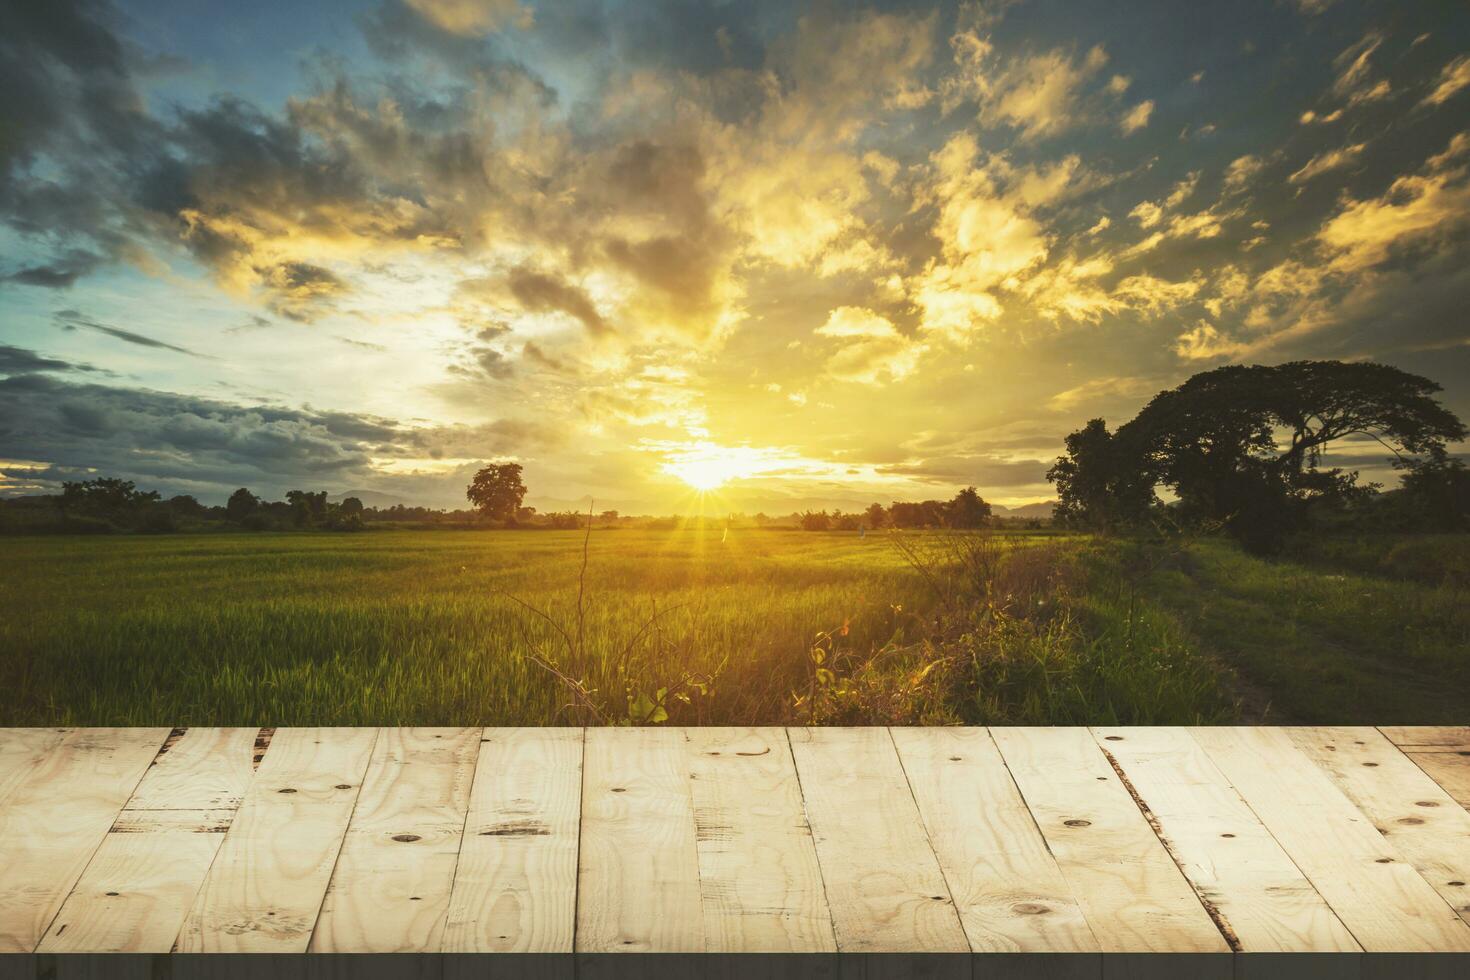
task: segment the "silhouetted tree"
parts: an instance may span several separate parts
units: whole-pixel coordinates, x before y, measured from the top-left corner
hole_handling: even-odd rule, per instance
[[[1229,366],[1197,374],[1178,387],[1160,393],[1133,419],[1110,436],[1100,419],[1068,437],[1068,451],[1047,474],[1059,487],[1059,517],[1105,527],[1114,519],[1137,517],[1159,483],[1173,489],[1186,516],[1223,523],[1251,551],[1273,551],[1286,533],[1303,526],[1309,506],[1340,506],[1364,493],[1355,473],[1318,467],[1328,444],[1350,436],[1369,436],[1399,456],[1443,453],[1446,441],[1466,438],[1465,425],[1432,397],[1441,388],[1429,380],[1382,364],[1303,361],[1276,366]]]
[[[310,527],[321,523],[327,516],[327,491],[313,492],[309,491],[291,490],[285,495],[291,511],[293,520],[298,527]]]
[[[208,516],[209,510],[192,495],[176,495],[167,501],[168,508],[171,513],[178,516],[199,519]]]
[[[865,518],[869,527],[875,529],[883,527],[887,522],[887,514],[885,508],[880,504],[875,502],[868,507],[865,512]]]
[[[1059,457],[1045,476],[1057,486],[1058,500],[1052,519],[1067,526],[1091,528],[1106,531],[1118,524],[1141,519],[1155,502],[1154,479],[1139,460],[1131,457],[1118,445],[1102,419],[1092,419],[1083,428],[1066,436],[1066,455]]]
[[[248,516],[256,511],[260,504],[259,498],[247,489],[242,487],[236,490],[228,499],[226,506],[226,515],[228,519],[236,523],[242,523]]]
[[[161,496],[155,491],[142,492],[137,490],[134,482],[113,478],[97,478],[91,480],[75,482],[64,482],[61,503],[62,509],[107,518],[124,518],[145,505],[157,502]]]
[[[476,473],[466,492],[467,499],[474,504],[484,516],[502,521],[515,519],[527,490],[522,481],[522,467],[518,463],[489,464]]]
[[[991,516],[991,505],[981,498],[975,487],[971,486],[962,490],[949,503],[947,516],[951,528],[972,529],[985,526]]]
[[[364,506],[360,498],[350,496],[343,499],[339,506],[339,510],[342,515],[348,517],[355,515],[362,515],[364,511]]]
[[[1405,462],[1401,466],[1405,471],[1402,481],[1403,506],[1408,513],[1410,525],[1426,530],[1449,531],[1470,531],[1470,470],[1459,460],[1448,457],[1447,452],[1431,452],[1427,458]]]

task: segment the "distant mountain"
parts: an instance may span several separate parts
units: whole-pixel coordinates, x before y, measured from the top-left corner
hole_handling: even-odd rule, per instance
[[[1028,519],[1047,520],[1052,519],[1056,501],[1046,501],[1011,507],[1007,507],[1000,505],[992,505],[992,512],[994,516]]]
[[[364,507],[385,509],[400,504],[408,507],[421,506],[436,506],[394,495],[375,491],[363,490],[351,490],[340,493],[330,495],[328,499],[336,504],[349,497],[356,497],[363,503]]]

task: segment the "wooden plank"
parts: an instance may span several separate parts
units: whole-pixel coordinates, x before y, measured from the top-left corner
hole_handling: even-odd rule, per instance
[[[983,728],[913,728],[890,729],[909,782],[972,950],[979,952],[1099,952],[1098,944],[989,733]]]
[[[582,784],[583,732],[578,728],[486,728],[483,734],[443,942],[445,952],[572,953],[576,918],[577,865]]]
[[[724,953],[836,952],[836,943],[813,838],[806,818],[800,784],[784,728],[694,728],[683,731],[688,743],[706,950]]]
[[[1093,733],[1149,815],[1155,830],[1199,895],[1204,896],[1216,912],[1217,921],[1230,931],[1242,952],[1359,952],[1360,945],[1194,739],[1184,728],[1097,728]]]
[[[1348,799],[1373,822],[1377,829],[1463,919],[1470,924],[1470,815],[1457,801],[1373,727],[1290,728],[1292,740],[1323,769]]]
[[[1318,768],[1295,745],[1287,731],[1270,728],[1192,728],[1191,733],[1368,952],[1470,951],[1470,929]]]
[[[1422,751],[1470,751],[1470,726],[1380,726],[1379,730],[1394,744],[1401,748]]]
[[[171,730],[166,728],[139,729],[79,729],[69,732],[11,791],[0,808],[0,939],[0,952],[32,953]]]
[[[175,739],[154,760],[58,914],[39,947],[39,952],[152,953],[169,952],[253,777],[252,757],[256,728],[191,728]]]
[[[281,728],[276,733],[179,935],[177,949],[182,952],[305,952],[376,741],[377,730],[340,728]]]
[[[481,738],[480,728],[384,728],[380,732],[309,947],[309,952],[399,953],[440,951]]]
[[[1405,754],[1411,760],[1464,808],[1470,811],[1470,751],[1460,752],[1422,752],[1407,750]]]
[[[238,809],[254,777],[253,748],[259,729],[254,728],[189,728],[157,757],[127,804],[129,810],[165,809],[170,810],[213,809],[234,811]]]
[[[593,728],[586,731],[576,934],[577,952],[702,952],[705,942],[689,772],[683,734],[677,730],[650,728]]]
[[[58,747],[70,730],[65,728],[15,728],[11,729],[0,729],[0,806],[17,786]]]
[[[886,952],[968,952],[969,946],[937,859],[923,831],[922,822],[890,734],[882,728],[814,728],[788,731],[825,886],[838,948],[845,953]]]
[[[1228,952],[1230,948],[1086,728],[995,728],[991,733],[1104,952]]]

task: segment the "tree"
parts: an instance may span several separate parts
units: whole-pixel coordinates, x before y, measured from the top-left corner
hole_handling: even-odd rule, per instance
[[[285,496],[290,507],[294,521],[298,527],[310,527],[321,523],[327,516],[327,491],[314,492],[297,490],[290,490]]]
[[[339,510],[342,515],[348,517],[355,515],[362,515],[364,511],[364,506],[360,498],[350,496],[343,499],[339,506]]]
[[[814,531],[825,531],[829,529],[831,521],[828,514],[824,511],[815,512],[807,511],[800,516],[800,525],[803,530]]]
[[[600,514],[601,521],[606,525],[612,525],[618,523],[619,519],[619,512],[616,510],[606,510]]]
[[[1461,460],[1451,458],[1443,450],[1420,460],[1414,460],[1400,465],[1405,470],[1401,493],[1412,525],[1422,529],[1451,532],[1470,531],[1470,471]]]
[[[1220,523],[1252,551],[1272,551],[1316,509],[1342,507],[1373,489],[1358,486],[1356,473],[1319,467],[1328,445],[1351,435],[1375,440],[1398,457],[1442,453],[1446,442],[1466,438],[1465,425],[1432,397],[1441,389],[1434,382],[1383,364],[1301,361],[1275,366],[1228,366],[1195,375],[1178,387],[1157,394],[1137,416],[1110,435],[1101,419],[1068,437],[1068,451],[1047,474],[1059,489],[1058,517],[1104,527],[1118,519],[1137,519],[1152,500],[1156,484],[1172,488],[1186,517]]]
[[[476,473],[466,492],[466,496],[486,517],[503,521],[515,519],[527,490],[521,479],[522,467],[518,463],[489,464]]]
[[[91,480],[76,482],[64,482],[60,505],[66,510],[87,513],[103,517],[122,517],[144,505],[155,503],[160,499],[160,494],[155,491],[142,492],[137,490],[134,482],[113,478],[99,478]]]
[[[885,525],[887,518],[887,514],[885,508],[879,503],[875,502],[868,507],[865,512],[865,517],[869,528],[878,529]]]
[[[946,525],[948,504],[942,501],[931,500],[919,502],[893,502],[888,510],[888,519],[892,526],[902,528],[935,527]]]
[[[1139,460],[1127,457],[1102,419],[1092,419],[1083,428],[1065,437],[1066,455],[1059,457],[1045,476],[1057,486],[1058,500],[1052,519],[1066,526],[1091,528],[1106,531],[1119,524],[1140,519],[1155,502],[1152,476]]]
[[[177,495],[166,501],[170,512],[176,515],[194,518],[202,518],[208,515],[209,510],[192,495]]]
[[[991,516],[991,505],[980,497],[975,487],[971,486],[960,491],[948,505],[948,517],[951,528],[973,529],[985,526]]]
[[[241,488],[236,490],[229,498],[226,505],[226,514],[228,519],[236,523],[241,523],[251,514],[256,511],[260,504],[260,500],[246,488]]]

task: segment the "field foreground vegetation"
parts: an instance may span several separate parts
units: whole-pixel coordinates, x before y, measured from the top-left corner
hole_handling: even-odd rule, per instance
[[[1223,723],[1232,721],[1418,723],[1460,722],[1470,697],[1470,616],[1465,599],[1470,536],[1359,540],[1267,562],[1224,541],[1148,542],[1077,535],[913,532],[868,535],[693,527],[683,529],[529,533],[215,534],[183,537],[11,538],[0,588],[0,724],[355,725],[501,724]]]

